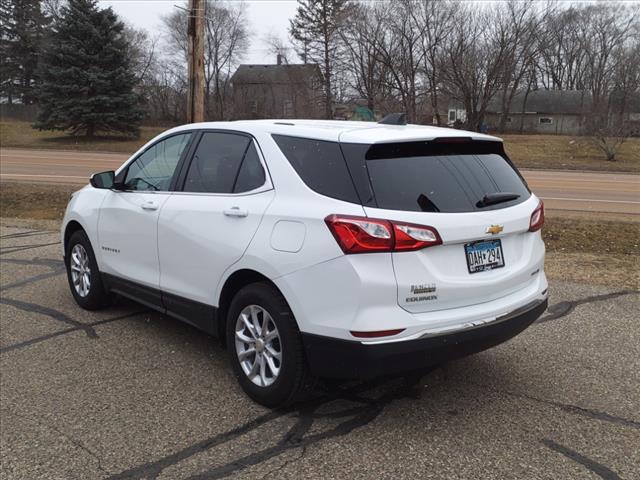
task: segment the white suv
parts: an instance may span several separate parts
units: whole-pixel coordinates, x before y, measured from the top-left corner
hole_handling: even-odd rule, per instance
[[[70,289],[79,306],[90,310],[104,306],[115,292],[225,339],[239,384],[252,399],[270,407],[292,402],[312,377],[362,378],[418,370],[494,346],[518,334],[538,318],[547,306],[547,283],[544,272],[543,207],[506,156],[500,139],[475,133],[435,127],[330,121],[262,121],[191,124],[171,129],[146,144],[118,170],[93,175],[90,184],[72,196],[64,218],[62,236]]]

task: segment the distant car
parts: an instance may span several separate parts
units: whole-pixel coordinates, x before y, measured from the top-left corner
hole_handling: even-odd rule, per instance
[[[433,127],[333,121],[283,121],[268,120],[193,124],[171,129],[146,144],[118,170],[93,175],[90,184],[71,197],[61,229],[70,291],[81,308],[96,309],[107,305],[111,294],[120,294],[225,339],[235,373],[242,388],[255,401],[271,407],[293,402],[311,379],[319,377],[364,378],[418,370],[491,347],[517,335],[538,318],[547,306],[547,282],[544,272],[543,207],[508,158],[499,139],[476,133]]]

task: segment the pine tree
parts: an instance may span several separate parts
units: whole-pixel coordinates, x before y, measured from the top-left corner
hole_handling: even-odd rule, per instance
[[[290,21],[290,33],[296,45],[297,52],[303,59],[304,63],[312,62],[320,65],[323,72],[325,96],[325,118],[332,118],[333,95],[332,88],[332,77],[339,50],[338,43],[339,39],[338,30],[349,9],[349,4],[347,0],[299,0],[296,16]]]
[[[74,134],[84,133],[91,138],[97,131],[120,132],[137,135],[143,114],[139,107],[140,97],[134,92],[135,76],[128,58],[129,46],[124,35],[124,26],[110,8],[99,10],[96,0],[69,0],[54,23],[51,35],[43,52],[39,71],[41,82],[39,93],[40,112],[34,128],[45,130],[69,130]]]
[[[9,104],[18,99],[22,104],[30,104],[35,102],[37,96],[35,92],[37,80],[36,74],[39,54],[44,29],[49,20],[43,13],[41,9],[41,0],[4,0],[0,5],[0,56],[2,63],[0,67],[0,94]]]

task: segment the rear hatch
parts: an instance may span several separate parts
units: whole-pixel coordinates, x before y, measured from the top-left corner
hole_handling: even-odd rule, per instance
[[[531,215],[538,205],[538,201],[531,193],[520,175],[505,155],[501,142],[464,139],[438,139],[430,141],[366,145],[342,144],[343,152],[364,206],[366,216],[434,227],[442,238],[442,244],[415,251],[392,253],[400,306],[413,314],[467,306],[496,299],[526,287],[534,280],[540,257],[539,239],[529,231]]]

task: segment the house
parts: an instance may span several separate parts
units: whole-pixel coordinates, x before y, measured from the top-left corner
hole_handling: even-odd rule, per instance
[[[317,64],[283,64],[278,56],[278,64],[252,65],[246,64],[240,65],[231,78],[233,95],[234,115],[236,119],[281,118],[323,118],[324,113],[323,98],[323,87],[321,71]]]
[[[581,133],[584,126],[585,117],[591,112],[592,101],[590,93],[582,91],[534,90],[529,92],[520,92],[515,94],[506,118],[505,131],[510,132],[561,134],[576,135]],[[485,123],[487,131],[494,131],[499,130],[503,107],[502,96],[497,94],[489,103],[485,116]],[[448,123],[453,124],[458,120],[464,123],[466,112],[459,102],[453,101],[449,103]]]

